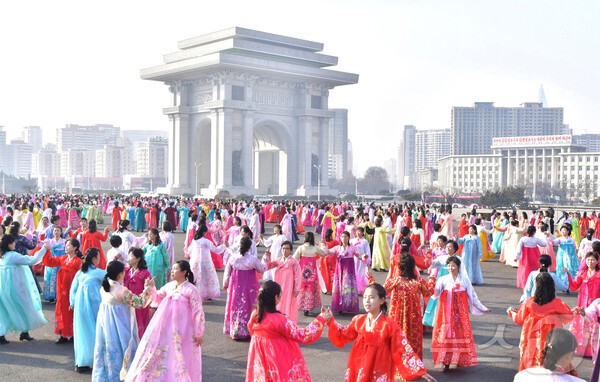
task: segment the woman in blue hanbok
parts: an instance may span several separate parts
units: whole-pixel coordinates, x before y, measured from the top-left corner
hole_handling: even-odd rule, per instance
[[[464,245],[462,253],[462,268],[464,268],[472,284],[483,284],[483,278],[480,266],[480,262],[483,252],[482,245],[477,233],[477,228],[474,224],[469,227],[469,234],[457,240],[458,244],[462,244]]]
[[[44,289],[43,294],[44,300],[52,302],[56,301],[57,275],[61,267],[50,267],[46,266],[44,272]],[[52,238],[46,241],[50,246],[53,258],[66,255],[65,248],[66,241],[62,237],[62,227],[58,226],[54,226],[52,230],[53,236]]]
[[[70,295],[70,305],[74,312],[74,351],[76,370],[80,372],[93,366],[93,357],[96,332],[96,319],[101,300],[100,291],[101,283],[107,271],[97,268],[100,259],[99,252],[96,248],[91,248],[87,250],[84,261],[81,266],[81,270],[76,274],[71,286]],[[67,242],[65,247],[67,252],[74,250],[79,253],[79,241],[72,239]]]
[[[563,270],[565,267],[574,279],[577,275],[580,263],[577,256],[577,252],[574,239],[571,235],[572,228],[569,224],[565,224],[559,229],[562,236],[552,240],[553,244],[558,246],[558,250],[556,254],[556,275],[562,279],[564,274]]]
[[[179,229],[184,232],[187,232],[187,229],[189,217],[189,213],[190,209],[185,205],[185,202],[181,202],[181,207],[180,205],[177,209],[179,216]]]
[[[141,231],[145,231],[147,226],[146,222],[146,218],[145,215],[148,211],[147,209],[143,207],[141,202],[137,202],[137,207],[135,211],[135,216],[134,220],[135,222],[133,225],[134,229],[139,232]]]
[[[34,281],[33,275],[28,267],[40,263],[49,247],[44,245],[34,256],[23,256],[15,251],[16,239],[11,235],[4,234],[0,239],[0,345],[9,344],[5,337],[8,331],[21,332],[20,341],[33,341],[28,332],[47,323],[42,310],[41,300]]]
[[[124,380],[130,364],[134,357],[139,341],[135,312],[134,308],[144,307],[150,301],[151,289],[147,285],[140,297],[134,294],[129,289],[122,285],[125,274],[124,264],[118,261],[108,263],[106,274],[102,282],[100,293],[102,302],[98,314],[96,328],[92,381],[110,382]],[[146,283],[151,280],[147,278]]]
[[[505,231],[494,230],[492,246],[492,251],[496,254],[500,254],[502,249],[502,245],[504,240]],[[509,219],[508,215],[505,211],[501,218],[494,222],[494,228],[505,228],[509,223]]]

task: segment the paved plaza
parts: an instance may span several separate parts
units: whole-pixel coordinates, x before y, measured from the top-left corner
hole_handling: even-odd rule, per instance
[[[519,355],[518,345],[521,328],[513,323],[506,314],[506,307],[511,306],[517,307],[521,291],[515,287],[516,269],[506,266],[495,259],[482,264],[484,285],[475,287],[480,300],[493,311],[483,316],[471,316],[479,362],[479,366],[445,372],[433,367],[430,350],[431,333],[424,334],[424,362],[430,373],[439,381],[512,381],[518,367]],[[90,381],[90,374],[79,374],[75,372],[72,345],[54,345],[57,336],[53,334],[54,324],[54,304],[44,303],[43,308],[48,324],[30,333],[36,340],[30,343],[18,343],[18,334],[11,333],[6,337],[12,343],[0,347],[0,368],[2,372],[2,380],[19,381]],[[222,329],[225,306],[225,293],[221,298],[203,305],[206,316],[206,331],[203,348],[203,380],[211,382],[233,382],[244,381],[248,346],[248,342],[237,342],[222,334]],[[325,329],[324,335],[313,345],[301,346],[314,382],[342,381],[349,352],[350,344],[339,350],[329,342]],[[576,359],[580,376],[587,380],[591,374],[591,359]],[[180,232],[175,234],[177,258],[181,258],[184,234]],[[570,306],[576,305],[576,293],[569,296],[559,292],[558,296]],[[352,317],[348,315],[334,317],[341,323],[348,323]],[[382,284],[386,273],[374,273],[376,280]],[[306,325],[310,320],[300,314],[300,325]],[[323,303],[329,305],[332,297],[323,295]],[[267,224],[267,232],[272,232],[272,224]],[[264,247],[259,247],[260,254],[264,253]],[[109,248],[108,241],[104,246],[105,251]],[[223,277],[223,272],[219,271],[219,278]]]

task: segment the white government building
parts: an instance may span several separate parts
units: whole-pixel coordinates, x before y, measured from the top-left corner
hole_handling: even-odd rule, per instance
[[[573,143],[573,135],[551,135],[545,136],[503,137],[493,139],[491,155],[451,155],[440,159],[438,163],[438,186],[443,189],[454,191],[472,191],[502,188],[513,185],[518,186],[533,185],[534,191],[536,184],[545,183],[553,187],[559,187],[567,189],[581,189],[585,183],[591,187],[591,198],[600,196],[600,152],[586,152],[584,147]]]

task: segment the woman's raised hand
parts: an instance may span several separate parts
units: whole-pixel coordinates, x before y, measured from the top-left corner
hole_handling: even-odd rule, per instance
[[[147,287],[154,288],[155,286],[155,279],[156,277],[152,278],[147,278],[144,282],[144,286]]]

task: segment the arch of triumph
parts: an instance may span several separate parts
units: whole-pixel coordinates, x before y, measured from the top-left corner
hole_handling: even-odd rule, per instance
[[[141,70],[142,79],[160,81],[167,84],[172,95],[172,104],[163,110],[170,123],[169,139],[168,178],[167,187],[158,191],[172,194],[195,193],[210,197],[223,189],[233,194],[268,194],[308,196],[316,194],[319,175],[322,193],[328,193],[328,141],[329,121],[333,114],[328,107],[329,90],[339,85],[357,84],[359,75],[326,69],[337,64],[337,57],[321,54],[324,44],[237,27],[228,29],[180,41],[176,52],[164,55],[164,64]]]

